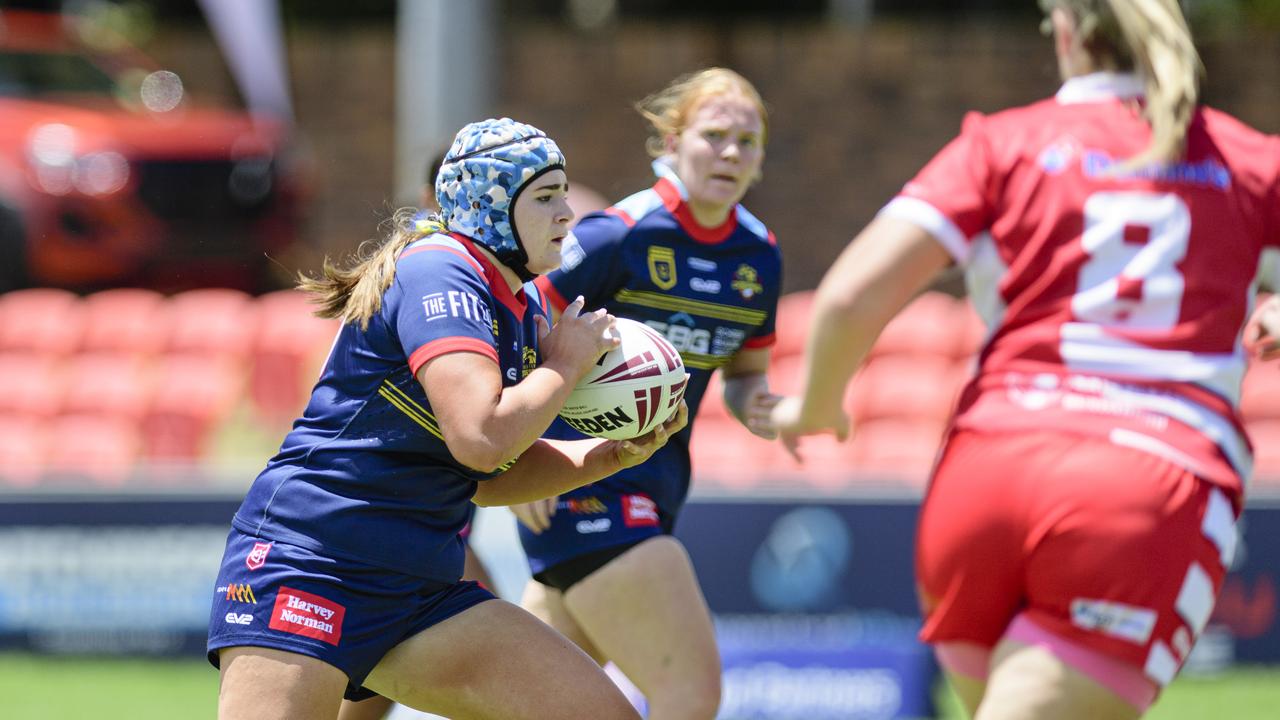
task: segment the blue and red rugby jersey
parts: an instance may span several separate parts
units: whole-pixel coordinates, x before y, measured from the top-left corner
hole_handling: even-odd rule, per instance
[[[414,374],[430,359],[449,352],[466,351],[485,355],[499,364],[505,386],[515,385],[539,363],[534,316],[547,314],[536,288],[528,284],[514,295],[496,268],[465,236],[436,234],[412,242],[397,260],[395,279],[365,332],[356,324],[343,325],[307,407],[275,456],[256,479],[232,522],[234,527],[245,533],[434,580],[454,582],[462,575],[463,547],[458,535],[467,522],[477,482],[496,475],[465,467],[452,457],[442,437],[429,401]]]
[[[648,495],[665,511],[675,515],[687,495],[691,471],[689,444],[694,418],[714,370],[728,363],[739,350],[770,347],[774,341],[775,314],[781,281],[781,256],[772,233],[740,204],[719,227],[704,228],[695,221],[686,201],[687,195],[678,177],[660,160],[653,165],[659,179],[653,187],[630,196],[602,212],[589,214],[578,223],[564,245],[562,267],[533,281],[550,302],[562,310],[576,295],[583,295],[587,309],[605,307],[611,314],[643,322],[662,333],[679,350],[691,379],[684,395],[690,414],[690,424],[646,462],[595,484]],[[558,419],[547,436],[578,439],[584,437]]]

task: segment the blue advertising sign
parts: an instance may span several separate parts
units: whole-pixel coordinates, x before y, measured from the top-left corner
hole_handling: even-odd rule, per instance
[[[239,502],[225,499],[112,497],[88,495],[77,497],[19,499],[8,497],[0,505],[0,606],[0,648],[21,648],[47,652],[172,654],[202,652],[215,579],[231,517]]]
[[[686,507],[677,534],[689,551],[715,619],[724,667],[722,704],[718,720],[824,720],[828,719],[884,720],[932,716],[932,686],[937,674],[930,650],[915,638],[919,628],[912,575],[912,549],[917,503],[910,500],[875,504],[792,502],[695,502]]]

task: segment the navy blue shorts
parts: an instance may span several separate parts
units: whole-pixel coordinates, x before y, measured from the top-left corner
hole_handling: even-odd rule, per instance
[[[326,557],[294,545],[252,537],[233,529],[230,533],[215,588],[208,633],[208,658],[215,667],[219,666],[218,649],[237,646],[269,647],[316,658],[342,670],[350,679],[345,697],[360,700],[374,694],[360,687],[366,677],[387,652],[406,639],[494,596],[474,582],[448,583],[406,575],[354,561]]]
[[[641,493],[624,493],[601,487],[592,485],[561,497],[549,528],[537,535],[519,523],[520,537],[532,574],[537,575],[575,558],[620,545],[634,545],[649,538],[672,533],[675,517],[661,509],[649,496]]]

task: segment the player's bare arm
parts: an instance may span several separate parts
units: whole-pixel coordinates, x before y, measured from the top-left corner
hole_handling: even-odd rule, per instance
[[[503,388],[500,369],[492,360],[476,353],[458,352],[442,355],[426,363],[418,372],[418,379],[430,398],[450,452],[462,463],[479,470],[492,470],[523,453],[541,434],[552,421],[577,381],[600,355],[617,342],[606,334],[614,319],[602,311],[580,313],[581,299],[568,306],[558,323],[541,337],[544,362],[517,385]]]

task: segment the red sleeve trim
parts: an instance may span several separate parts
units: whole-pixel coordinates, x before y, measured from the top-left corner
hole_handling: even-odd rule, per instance
[[[421,252],[434,250],[449,252],[467,261],[481,276],[488,285],[488,280],[485,276],[484,270],[476,260],[468,255],[453,248],[439,245],[425,245],[408,249],[400,255],[398,259],[401,260],[410,256]]]
[[[498,363],[498,357],[495,349],[488,343],[474,338],[458,337],[449,337],[432,341],[420,347],[410,355],[408,363],[410,370],[415,376],[420,368],[428,361],[442,355],[455,352],[470,352],[483,355]]]
[[[626,224],[628,228],[632,227],[636,224],[636,220],[632,218],[629,214],[617,207],[609,207],[602,211],[606,214],[614,216],[619,218]]]
[[[773,246],[777,245],[776,235],[772,231],[768,231],[767,239],[769,244]]]
[[[747,349],[759,349],[773,346],[776,342],[776,333],[749,338],[745,341],[743,347]]]
[[[557,312],[563,312],[569,303],[554,286],[546,276],[538,276],[534,281],[535,285],[543,296],[554,306]]]

